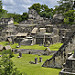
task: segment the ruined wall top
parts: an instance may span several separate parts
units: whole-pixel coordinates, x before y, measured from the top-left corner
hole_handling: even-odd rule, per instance
[[[13,24],[14,21],[13,18],[0,18],[0,25],[6,25]]]
[[[37,13],[37,11],[33,9],[29,9],[28,13],[29,17],[29,19],[33,19],[38,20],[42,18],[43,17],[39,17],[41,16]]]

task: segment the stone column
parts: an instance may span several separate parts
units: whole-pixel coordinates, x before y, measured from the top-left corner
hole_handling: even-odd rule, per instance
[[[22,53],[20,52],[19,51],[19,56],[22,57]]]
[[[42,57],[39,57],[39,62],[42,62]]]
[[[35,59],[35,64],[39,63],[38,62],[38,59],[36,57]]]
[[[73,57],[75,58],[75,51],[74,49],[74,53]]]
[[[43,44],[45,44],[45,33],[44,36]]]

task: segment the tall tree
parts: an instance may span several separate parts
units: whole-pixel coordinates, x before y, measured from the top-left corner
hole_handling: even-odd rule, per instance
[[[45,5],[41,5],[41,10],[47,12],[49,12],[50,11],[47,5],[43,4]]]
[[[9,55],[11,54],[6,54],[9,52],[4,51],[2,55],[2,59],[0,59],[0,75],[24,75],[18,71],[17,68],[15,68],[13,63]]]
[[[36,3],[32,5],[29,9],[33,9],[37,11],[39,13],[41,10],[41,4],[40,3]]]
[[[37,12],[41,17],[50,18],[50,16],[53,17],[52,12],[53,14],[53,9],[52,8],[50,9],[46,4],[42,4],[42,5],[38,3],[36,3],[32,5],[29,9],[33,9],[37,11]]]
[[[22,21],[25,20],[29,19],[28,18],[28,13],[24,12],[26,13],[23,13],[21,17],[22,17]]]
[[[69,24],[74,24],[74,20],[75,18],[74,19],[75,15],[74,11],[75,13],[74,8],[74,0],[60,0],[59,2],[58,0],[59,6],[57,6],[56,5],[55,10],[58,14],[61,13],[64,17],[64,23]]]
[[[7,11],[3,9],[2,8],[2,1],[0,1],[0,18],[3,17],[1,18],[6,18],[7,16]]]
[[[75,24],[75,20],[74,22],[75,18],[75,12],[74,14],[75,10],[70,10],[64,13],[64,22],[67,24]]]
[[[72,10],[73,8],[73,0],[62,0],[58,1],[59,6],[57,8],[56,6],[56,10],[59,12],[57,13],[62,13],[62,14],[69,10]]]
[[[2,1],[0,1],[0,9],[2,9]]]

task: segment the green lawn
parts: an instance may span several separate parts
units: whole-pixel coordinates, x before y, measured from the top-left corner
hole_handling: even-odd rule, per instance
[[[59,73],[61,70],[60,69],[56,69],[50,68],[41,67],[45,60],[49,59],[50,58],[52,57],[50,56],[41,56],[28,54],[23,54],[21,58],[17,58],[18,54],[15,54],[15,58],[14,56],[12,59],[15,65],[18,69],[20,72],[25,73],[28,75],[59,75]],[[30,64],[29,61],[34,61],[34,58],[37,57],[39,61],[39,57],[42,57],[43,61],[42,63],[37,62],[39,63],[37,64]]]
[[[42,46],[39,46],[39,45],[32,45],[32,46],[21,46],[19,49],[34,49],[34,50],[45,50],[47,48],[42,45]],[[53,50],[53,51],[57,51],[61,46],[63,43],[56,43],[56,44],[50,45],[50,47],[49,47],[51,50]],[[9,43],[4,41],[3,42],[0,42],[0,45],[6,46]],[[10,45],[12,48],[16,48],[16,46],[18,46],[18,43],[16,43],[12,45],[10,44]],[[17,49],[18,49],[18,48]]]
[[[1,45],[5,46],[9,43],[4,41],[2,42],[0,42],[0,46]]]
[[[54,44],[49,47],[51,50],[56,51],[64,44],[62,43],[56,43]]]
[[[14,25],[19,24],[18,22],[14,22]]]
[[[31,54],[33,55],[29,54],[23,54],[21,58],[17,58],[18,54],[15,54],[13,58],[12,59],[15,65],[18,69],[20,72],[25,73],[28,75],[59,75],[59,73],[61,70],[62,69],[57,69],[49,68],[41,67],[42,65],[46,60],[51,58],[51,56],[42,56],[44,55],[40,56],[36,55]],[[37,45],[32,45],[34,46],[21,46],[20,49],[34,49],[45,50],[46,47]],[[34,59],[36,56],[39,60],[39,57],[42,57],[43,58],[43,62],[41,63],[38,62],[38,64],[31,64],[28,62],[33,61],[34,61]],[[57,50],[61,47],[62,43],[57,43],[52,45],[49,47],[51,50]],[[0,46],[1,45],[5,46],[8,45],[8,42],[0,42]],[[15,47],[18,46],[18,44],[16,43],[12,45],[9,45],[13,48],[17,48]]]

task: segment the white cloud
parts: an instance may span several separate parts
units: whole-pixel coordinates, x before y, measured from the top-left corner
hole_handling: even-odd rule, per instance
[[[48,5],[49,8],[53,8],[56,4],[57,6],[57,1],[59,0],[2,0],[3,5],[3,9],[7,10],[9,13],[14,13],[15,12],[21,14],[24,12],[28,12],[28,6],[29,8],[32,4],[37,3],[44,4]]]
[[[3,9],[5,9],[5,6],[3,6]]]
[[[8,5],[6,6],[10,5],[13,5],[14,7],[15,3],[14,0],[2,0],[3,4],[4,5]]]

